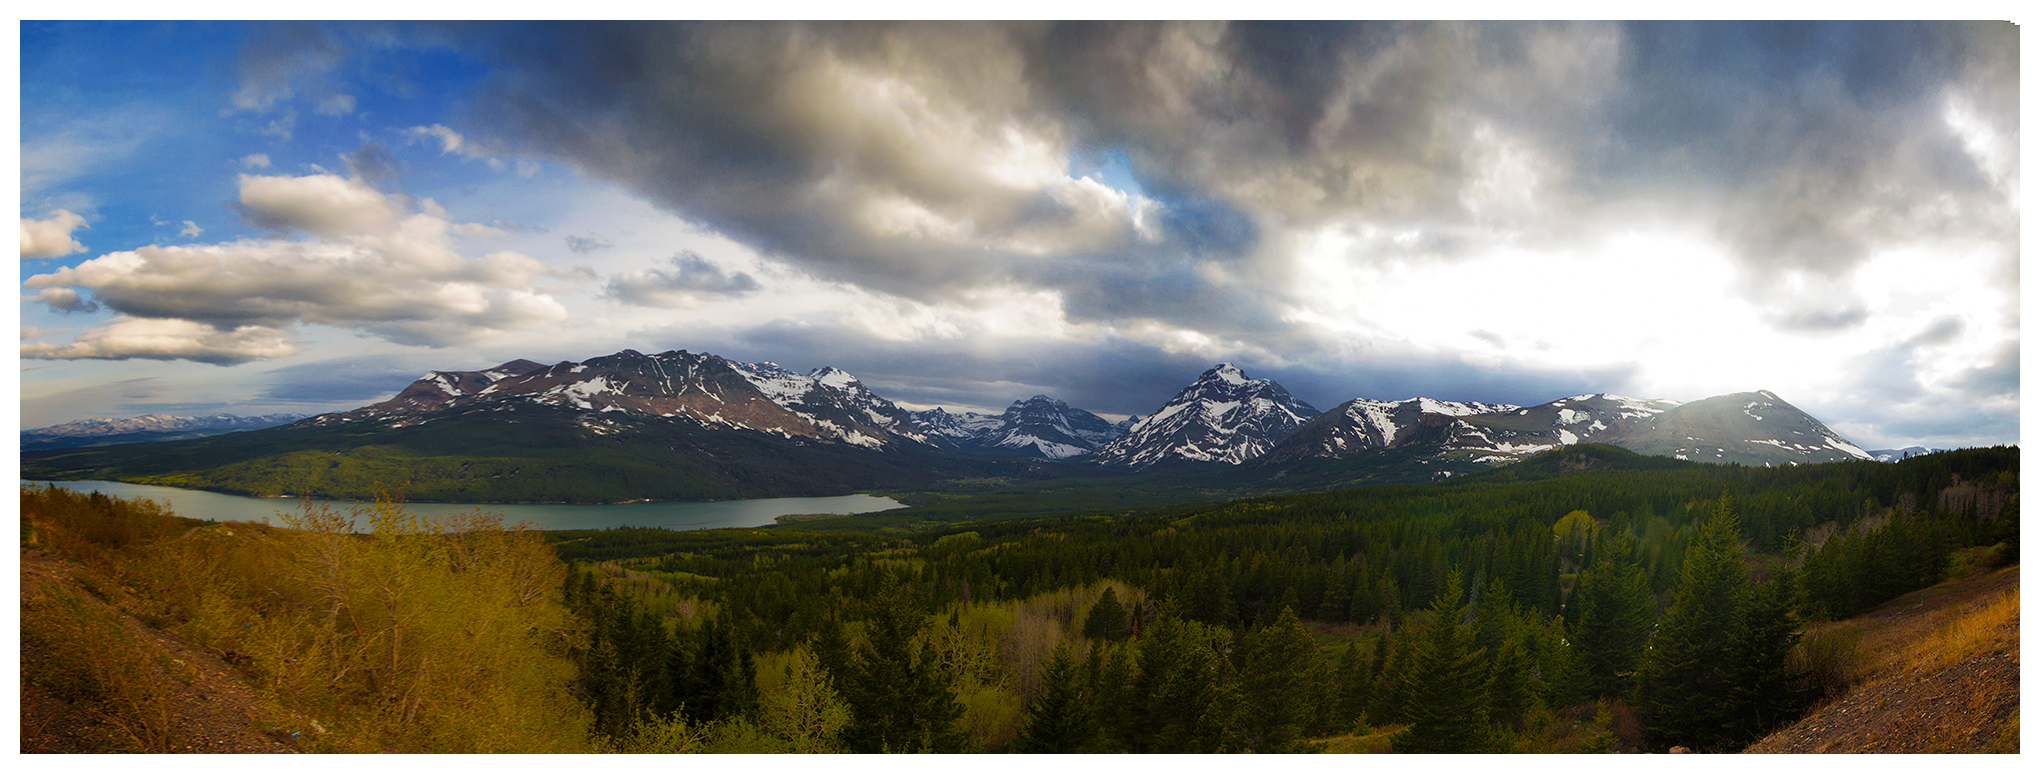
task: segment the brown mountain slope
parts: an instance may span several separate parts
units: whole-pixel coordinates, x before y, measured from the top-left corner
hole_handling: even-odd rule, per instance
[[[1852,687],[1840,698],[1744,750],[1750,753],[2015,753],[2019,751],[2019,566],[2014,566],[1949,581],[1900,597],[1862,616],[1813,628],[1807,633],[1806,644],[1836,655],[1829,659],[1847,673]]]
[[[238,668],[134,617],[135,602],[123,588],[77,563],[24,547],[20,564],[20,592],[23,615],[20,753],[188,752],[193,753],[296,753],[289,714],[259,696]],[[37,615],[44,609],[67,611],[54,616]]]

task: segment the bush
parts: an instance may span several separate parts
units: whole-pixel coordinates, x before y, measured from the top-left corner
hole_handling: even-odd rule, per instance
[[[86,704],[99,721],[114,729],[115,743],[145,753],[171,752],[173,733],[169,691],[163,683],[168,667],[161,655],[148,649],[115,612],[59,589],[23,601],[21,608],[22,681],[24,689],[42,690],[74,704]]]

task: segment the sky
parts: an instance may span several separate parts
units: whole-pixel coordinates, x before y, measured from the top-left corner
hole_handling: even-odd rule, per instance
[[[1685,400],[1768,389],[1866,448],[2011,444],[2019,439],[2019,76],[2017,28],[2003,23],[849,24],[23,22],[20,28],[21,426],[29,429],[98,415],[320,413],[380,402],[426,372],[679,349],[803,370],[835,365],[902,406],[990,412],[1040,393],[1112,418],[1151,412],[1212,364],[1228,361],[1324,410],[1358,396],[1536,404],[1584,392]]]

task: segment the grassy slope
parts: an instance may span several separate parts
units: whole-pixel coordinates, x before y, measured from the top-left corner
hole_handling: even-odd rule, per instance
[[[1848,620],[1810,625],[1797,657],[1846,687],[1840,697],[1746,749],[1752,753],[1868,753],[2019,752],[2019,566],[1961,576],[1903,596]]]

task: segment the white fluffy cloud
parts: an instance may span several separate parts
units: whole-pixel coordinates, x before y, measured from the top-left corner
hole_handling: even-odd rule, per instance
[[[21,257],[25,259],[55,258],[84,251],[86,247],[72,237],[72,232],[81,227],[89,228],[83,217],[66,210],[58,210],[49,219],[41,220],[21,219]]]
[[[316,236],[331,237],[388,231],[399,218],[397,204],[363,182],[326,174],[297,177],[283,176],[255,176],[239,175],[240,210],[254,226],[279,231],[298,230]]]
[[[29,343],[21,345],[21,357],[25,359],[73,360],[78,359],[144,359],[167,360],[182,359],[221,365],[229,365],[292,354],[297,348],[280,330],[262,326],[242,326],[227,330],[187,320],[117,317],[108,325],[83,332],[70,344]]]
[[[241,209],[250,220],[319,236],[310,240],[257,239],[215,244],[141,247],[112,253],[27,280],[23,286],[42,291],[35,298],[57,309],[87,309],[74,289],[90,289],[94,305],[163,325],[146,329],[153,334],[204,329],[234,333],[185,338],[206,346],[116,346],[111,327],[81,335],[76,346],[24,348],[23,357],[181,357],[208,362],[241,362],[214,350],[247,353],[249,357],[275,357],[290,352],[275,332],[293,324],[318,324],[356,330],[402,344],[446,346],[489,332],[531,329],[564,321],[568,313],[558,301],[531,288],[535,279],[551,271],[536,259],[505,250],[468,258],[455,249],[456,235],[492,232],[451,222],[444,211],[427,200],[418,214],[401,215],[399,203],[358,181],[332,176],[242,177]],[[144,330],[132,321],[122,331]]]

